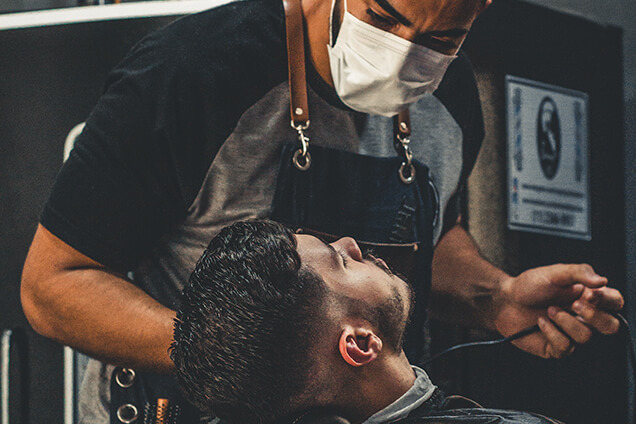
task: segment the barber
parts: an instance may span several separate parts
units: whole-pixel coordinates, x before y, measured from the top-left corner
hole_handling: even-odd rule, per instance
[[[185,18],[145,38],[109,76],[104,94],[87,120],[86,127],[58,178],[41,217],[23,272],[22,299],[25,314],[37,332],[97,358],[89,363],[80,397],[81,423],[121,423],[121,405],[133,405],[140,415],[146,404],[157,409],[157,399],[169,398],[188,414],[169,379],[161,377],[173,369],[168,355],[178,294],[208,241],[225,225],[251,217],[272,217],[310,232],[334,236],[351,235],[378,247],[394,247],[395,257],[412,257],[409,272],[414,278],[420,311],[414,322],[420,326],[429,292],[434,313],[450,320],[510,334],[538,323],[542,331],[516,342],[521,349],[542,357],[562,357],[590,339],[594,331],[614,334],[620,325],[609,313],[622,308],[624,298],[588,265],[553,265],[510,276],[485,261],[461,223],[457,204],[483,138],[483,123],[476,86],[467,59],[459,50],[474,20],[490,2],[482,0],[303,0],[300,12],[306,59],[291,63],[299,52],[288,52],[289,21],[279,0],[244,0]],[[289,75],[295,78],[304,63],[308,107],[298,107],[297,86],[290,92]],[[416,357],[421,350],[421,333],[413,326],[407,345]]]

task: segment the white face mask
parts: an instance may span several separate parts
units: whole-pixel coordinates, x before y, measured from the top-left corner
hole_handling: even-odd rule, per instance
[[[331,71],[335,89],[342,102],[351,108],[360,112],[391,117],[402,111],[428,93],[434,92],[438,87],[449,65],[458,56],[449,56],[410,42],[393,34],[377,28],[358,19],[346,11],[346,0],[344,16],[335,46],[332,41],[332,27],[334,0],[330,20],[330,43],[328,49]]]

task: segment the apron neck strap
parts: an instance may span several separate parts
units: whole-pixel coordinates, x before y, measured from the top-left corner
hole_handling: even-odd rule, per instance
[[[309,122],[305,61],[304,30],[302,10],[300,0],[283,0],[285,15],[289,78],[291,123],[294,128],[307,126]]]
[[[394,138],[408,139],[410,137],[411,133],[410,113],[408,108],[406,108],[393,118],[394,130]]]

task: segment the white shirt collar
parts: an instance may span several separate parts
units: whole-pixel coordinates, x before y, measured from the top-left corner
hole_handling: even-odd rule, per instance
[[[416,376],[413,386],[398,399],[383,409],[379,411],[367,419],[363,424],[380,424],[392,422],[401,419],[405,418],[414,410],[420,406],[431,397],[436,387],[431,381],[425,371],[418,367],[412,366]]]

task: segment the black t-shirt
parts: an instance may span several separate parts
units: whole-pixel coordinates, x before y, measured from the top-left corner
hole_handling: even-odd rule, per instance
[[[109,75],[103,95],[87,120],[86,127],[59,176],[41,218],[42,224],[62,240],[93,259],[120,272],[133,271],[167,234],[171,234],[191,215],[207,179],[214,177],[213,162],[218,160],[218,152],[232,136],[237,137],[236,126],[266,99],[276,97],[272,104],[279,105],[284,99],[277,91],[287,80],[284,16],[280,0],[247,0],[233,3],[181,19],[141,41]],[[441,125],[448,119],[458,131],[461,172],[445,191],[446,229],[457,217],[456,196],[475,160],[483,135],[483,125],[477,90],[469,64],[463,54],[451,66],[434,99],[440,110],[434,118]],[[353,131],[360,141],[358,150],[364,150],[364,140],[379,131],[376,124],[358,125],[361,114],[353,113],[340,103],[334,92],[309,65],[310,105],[313,134],[328,133],[338,127],[329,122],[316,123],[322,109],[329,109],[329,120],[334,116],[354,122],[339,132]],[[280,105],[275,116],[264,113],[257,119],[266,123],[243,124],[242,130],[261,133],[264,145],[278,135],[266,121],[285,120],[288,127],[288,106]],[[421,142],[442,144],[435,135]],[[418,114],[412,112],[414,130],[418,129]],[[421,159],[430,166],[437,157]],[[424,114],[425,125],[431,125],[429,115]],[[288,129],[287,139],[294,137],[293,129]],[[355,146],[342,145],[342,149],[355,150]],[[386,144],[391,145],[390,136],[383,136]],[[237,189],[226,184],[225,190]],[[428,156],[440,156],[438,151]],[[262,217],[265,211],[254,214]]]

